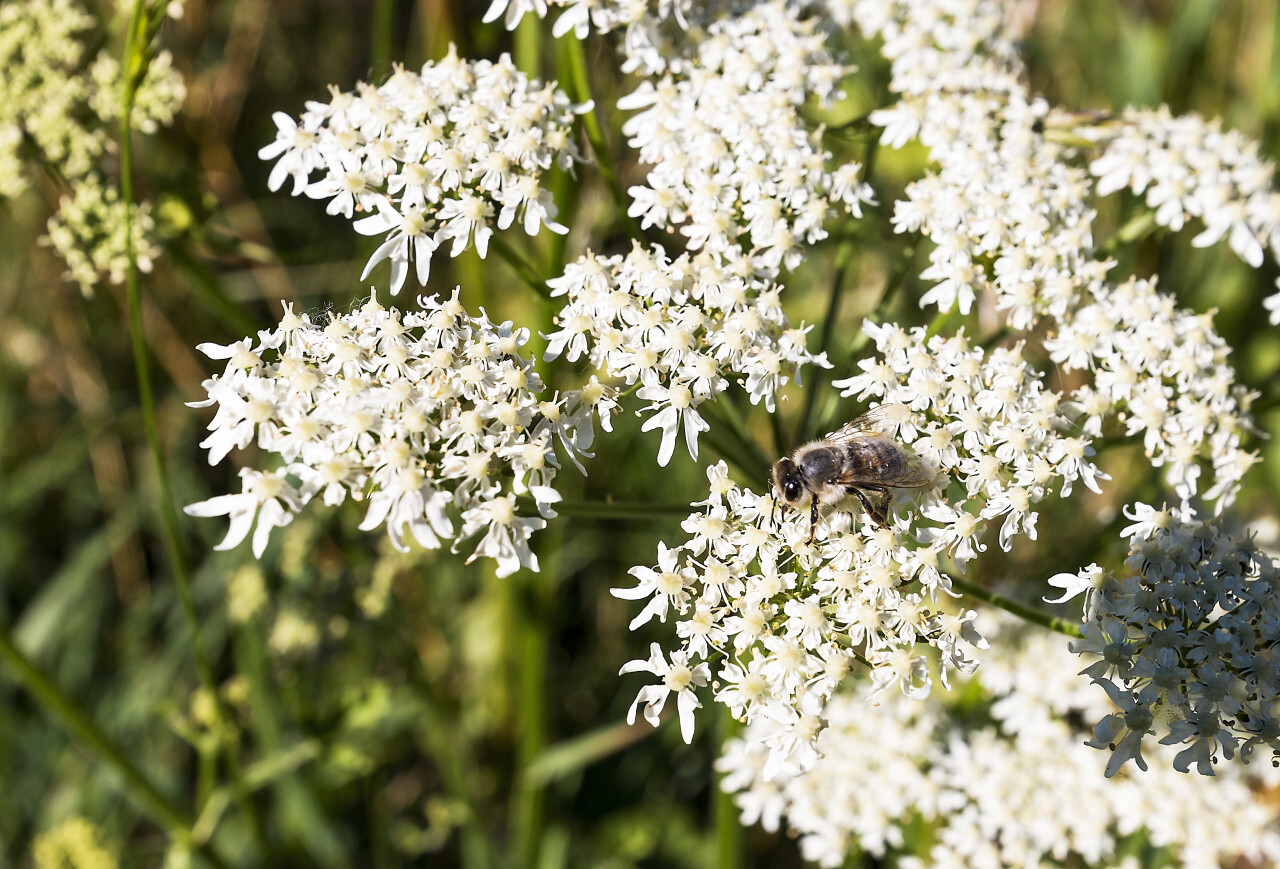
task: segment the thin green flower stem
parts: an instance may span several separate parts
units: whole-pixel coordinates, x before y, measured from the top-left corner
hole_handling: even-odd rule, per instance
[[[605,520],[659,519],[674,516],[686,516],[692,509],[689,504],[681,502],[673,503],[625,502],[602,501],[561,501],[552,505],[558,514],[578,518],[591,518]]]
[[[223,292],[215,274],[205,263],[199,260],[183,247],[175,244],[165,249],[168,257],[186,273],[190,281],[190,286],[196,290],[196,294],[223,323],[237,335],[254,336],[260,325],[239,306],[232,302]]]
[[[182,841],[193,844],[215,867],[226,867],[225,863],[207,842],[194,843],[191,836],[193,822],[186,812],[165,796],[97,726],[80,707],[41,672],[16,646],[6,625],[0,624],[0,657],[29,693],[72,734],[121,775],[147,815]]]
[[[630,199],[622,188],[612,162],[609,149],[604,137],[598,101],[593,99],[587,73],[585,56],[581,40],[571,32],[560,39],[569,72],[568,86],[570,98],[581,105],[591,101],[592,108],[582,116],[584,129],[593,151],[600,174],[609,189],[618,211],[618,217],[628,235],[638,241],[644,241],[640,228],[628,214]]]
[[[551,299],[551,289],[539,275],[536,269],[504,240],[495,233],[489,240],[490,247],[497,252],[527,286],[544,299]]]
[[[510,647],[517,657],[513,664],[519,675],[518,695],[515,699],[520,712],[516,758],[516,772],[510,810],[515,852],[522,866],[537,866],[546,827],[546,783],[528,775],[530,766],[538,760],[547,745],[547,698],[555,689],[547,684],[547,666],[550,644],[548,623],[554,602],[556,578],[562,574],[561,555],[564,545],[564,523],[553,523],[538,544],[543,556],[542,572],[524,571],[520,577],[525,581],[515,588],[524,598],[517,610],[517,637]]]
[[[717,868],[722,869],[737,869],[742,866],[745,847],[745,829],[740,821],[739,812],[732,795],[723,788],[724,773],[716,772],[714,778],[713,818],[715,830]],[[717,703],[718,709],[716,729],[717,756],[723,756],[726,744],[737,735],[740,725],[727,705]]]
[[[720,401],[704,403],[701,407],[709,410],[714,419],[718,420],[727,428],[727,433],[747,451],[747,456],[758,469],[762,477],[768,477],[774,462],[750,433],[738,409],[727,396],[722,396]]]
[[[1006,596],[993,592],[952,575],[950,579],[953,589],[1002,609],[1024,620],[1076,639],[1082,639],[1083,635],[1078,625],[1066,620],[1055,617]]]
[[[201,685],[214,701],[217,728],[235,793],[258,842],[265,842],[261,820],[247,795],[234,747],[226,738],[227,726],[212,668],[201,644],[199,619],[193,596],[189,570],[182,547],[176,507],[161,442],[143,321],[140,282],[131,229],[134,199],[132,133],[131,118],[137,87],[146,72],[149,23],[142,0],[134,0],[124,49],[120,136],[121,199],[124,205],[124,235],[127,264],[126,287],[131,343],[144,430],[159,496],[159,518],[193,658]]]
[[[834,275],[827,307],[821,330],[818,350],[821,354],[827,352],[831,345],[848,270],[853,258],[854,245],[847,241],[841,244],[836,254]],[[815,367],[810,374],[810,382],[807,387],[801,416],[792,444],[777,443],[779,450],[810,440],[810,426],[818,395],[820,391],[819,386],[825,378],[825,369]]]
[[[954,322],[959,316],[958,308],[954,307],[946,311],[938,313],[933,319],[927,329],[924,339],[926,342]]]

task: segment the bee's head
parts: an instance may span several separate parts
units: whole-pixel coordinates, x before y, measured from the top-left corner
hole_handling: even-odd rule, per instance
[[[804,492],[803,482],[799,470],[790,458],[782,458],[774,464],[771,476],[771,487],[785,505],[798,508]]]

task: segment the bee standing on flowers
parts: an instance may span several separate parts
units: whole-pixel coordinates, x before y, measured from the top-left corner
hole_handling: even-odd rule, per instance
[[[910,410],[903,404],[887,404],[872,409],[821,439],[803,445],[774,464],[769,485],[775,497],[786,508],[801,509],[806,495],[810,500],[810,543],[813,539],[820,504],[835,504],[855,496],[865,511],[879,527],[889,527],[889,511],[896,489],[922,488],[932,482],[936,473],[886,433],[908,418]]]

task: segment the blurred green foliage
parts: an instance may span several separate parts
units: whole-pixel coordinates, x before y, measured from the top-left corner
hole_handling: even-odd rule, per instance
[[[645,654],[647,634],[628,634],[629,607],[608,594],[635,564],[651,564],[657,542],[678,537],[679,515],[654,519],[562,518],[537,540],[544,572],[497,581],[488,567],[442,553],[395,554],[383,536],[356,531],[361,508],[314,511],[279,534],[259,566],[241,549],[214,554],[219,522],[183,522],[202,633],[253,791],[238,800],[222,791],[214,841],[229,863],[247,866],[712,866],[716,858],[715,727],[700,725],[694,745],[684,746],[675,727],[629,729],[620,723],[638,685],[615,674],[622,663]],[[57,187],[44,177],[38,191],[5,205],[0,236],[0,616],[24,651],[178,805],[195,806],[227,785],[209,697],[201,695],[155,518],[156,497],[143,443],[121,291],[104,289],[91,299],[60,279],[61,265],[38,243]],[[480,23],[480,0],[237,0],[187,0],[185,18],[165,25],[161,43],[174,52],[191,94],[177,125],[139,143],[141,194],[158,202],[176,230],[144,288],[148,334],[160,376],[161,426],[180,504],[231,490],[235,468],[208,469],[197,446],[207,415],[185,407],[213,366],[193,349],[198,342],[226,343],[276,321],[282,299],[304,310],[346,309],[363,289],[356,278],[373,245],[307,199],[269,193],[257,149],[274,138],[271,112],[298,113],[304,101],[443,54],[451,40],[467,58],[513,50],[522,69],[555,79],[560,73],[555,42],[529,17],[514,35]],[[1276,3],[1161,0],[1086,3],[1045,0],[1022,3],[1035,18],[1024,45],[1034,87],[1056,104],[1083,109],[1167,102],[1175,112],[1200,111],[1260,139],[1270,155],[1280,141],[1280,59]],[[31,865],[34,839],[74,816],[89,818],[124,866],[160,866],[167,850],[164,832],[124,793],[120,776],[77,742],[8,674],[0,669],[0,867]],[[860,323],[897,269],[905,269],[894,314],[916,322],[919,263],[887,226],[894,196],[922,169],[919,150],[878,154],[871,139],[834,128],[884,102],[886,72],[873,47],[854,43],[860,70],[832,115],[827,147],[863,161],[873,154],[880,205],[851,229],[847,292],[833,324],[835,371],[847,366]],[[1280,368],[1280,342],[1260,308],[1276,267],[1253,272],[1221,246],[1201,251],[1160,231],[1120,253],[1119,273],[1160,273],[1163,288],[1201,311],[1213,308],[1245,382],[1268,385]],[[704,495],[703,470],[681,455],[659,475],[651,464],[656,442],[624,415],[585,478],[562,474],[567,500],[682,503]],[[994,579],[1072,569],[1097,557],[1115,500],[1089,504],[1104,520],[1085,522],[1077,505],[1045,506],[1053,538],[977,564],[977,576]],[[436,258],[430,291],[462,285],[468,306],[545,330],[552,314],[499,260]],[[546,275],[590,244],[618,247],[624,237],[587,236],[612,209],[598,176],[588,167],[555,183],[563,210],[576,218],[568,240],[511,238]],[[788,281],[791,318],[823,323],[840,238],[829,239]],[[602,39],[586,46],[616,159],[625,153],[613,100],[630,89]],[[744,866],[800,866],[793,843],[755,828],[744,832]],[[1241,507],[1247,515],[1275,515],[1280,449],[1274,442]],[[770,450],[795,445],[800,394],[785,406],[782,444],[759,413],[750,422]],[[821,396],[810,432],[851,411]],[[1116,196],[1102,219],[1118,226],[1134,205]],[[1123,454],[1109,461],[1120,485],[1151,486],[1127,477]],[[622,161],[624,187],[644,170]],[[115,23],[109,3],[93,11]]]

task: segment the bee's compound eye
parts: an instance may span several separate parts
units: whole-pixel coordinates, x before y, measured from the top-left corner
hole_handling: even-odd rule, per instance
[[[789,502],[798,500],[801,496],[802,489],[798,481],[792,477],[784,481],[783,488],[784,498]]]

